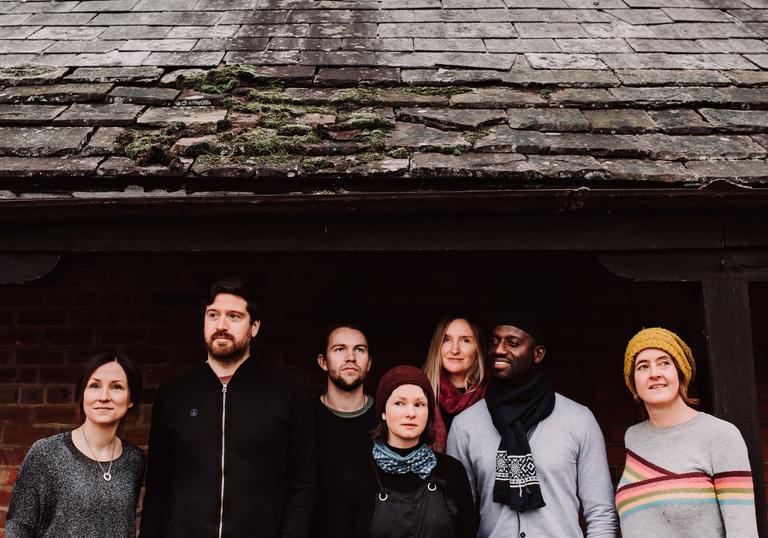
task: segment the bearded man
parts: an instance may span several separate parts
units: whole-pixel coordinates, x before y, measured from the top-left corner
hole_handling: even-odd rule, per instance
[[[140,537],[217,538],[307,538],[312,518],[314,480],[314,428],[310,404],[300,384],[292,375],[250,357],[251,341],[259,331],[260,319],[254,293],[246,279],[230,278],[213,284],[205,301],[203,332],[207,351],[207,361],[162,385],[158,391],[152,412],[146,485]]]
[[[367,463],[371,448],[371,432],[378,423],[373,398],[364,393],[363,383],[371,366],[371,358],[367,337],[357,325],[350,323],[334,323],[327,327],[322,341],[323,351],[317,357],[318,366],[327,373],[326,391],[312,400],[316,429],[318,473],[318,488],[312,538],[324,538],[328,536],[328,500],[334,494],[333,481],[344,465]]]
[[[447,452],[464,463],[480,515],[477,538],[538,537],[566,537],[585,536],[579,523],[582,514],[588,537],[614,538],[618,529],[613,500],[613,494],[602,433],[592,413],[585,407],[555,392],[541,365],[546,353],[544,333],[535,319],[524,313],[508,311],[497,316],[488,346],[488,362],[492,376],[485,398],[456,417],[448,435]]]

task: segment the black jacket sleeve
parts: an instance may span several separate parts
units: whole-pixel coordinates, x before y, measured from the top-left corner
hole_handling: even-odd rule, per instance
[[[314,490],[316,478],[314,418],[311,407],[310,401],[300,384],[296,383],[293,396],[293,418],[289,435],[289,457],[287,474],[288,482],[286,506],[280,534],[281,538],[305,538],[309,536],[312,521],[314,506]]]
[[[163,527],[170,494],[171,474],[173,467],[173,454],[169,435],[165,424],[164,399],[164,392],[162,386],[156,397],[152,410],[152,415],[149,439],[149,447],[146,478],[146,487],[141,516],[140,533],[140,538],[159,538],[163,536]]]
[[[448,483],[448,490],[453,500],[456,504],[458,512],[456,521],[458,538],[475,538],[477,531],[477,524],[478,520],[477,513],[466,471],[461,463],[456,459],[446,455],[441,455],[442,462],[445,469],[445,477]]]

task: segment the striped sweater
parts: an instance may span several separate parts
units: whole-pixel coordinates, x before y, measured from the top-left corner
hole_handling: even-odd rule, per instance
[[[630,428],[625,435],[626,455],[625,468],[616,493],[616,504],[620,519],[623,538],[644,537],[735,537],[744,538],[757,537],[753,487],[746,446],[738,430],[731,424],[704,413],[700,413],[691,420],[671,428],[655,428],[647,421]]]

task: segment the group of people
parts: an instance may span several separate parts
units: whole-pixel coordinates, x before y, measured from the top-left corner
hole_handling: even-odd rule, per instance
[[[648,419],[626,431],[626,465],[616,492],[611,482],[602,432],[590,410],[554,391],[542,365],[546,358],[546,334],[535,318],[510,310],[496,316],[486,340],[476,322],[465,314],[450,315],[436,326],[423,367],[400,365],[383,374],[373,397],[364,392],[363,384],[373,362],[366,333],[354,323],[335,323],[326,330],[316,362],[328,374],[325,392],[311,401],[294,375],[250,357],[250,343],[259,330],[261,316],[248,282],[236,277],[214,283],[207,297],[203,323],[208,360],[160,386],[154,399],[139,537],[390,538],[615,537],[620,524],[622,537],[757,537],[752,479],[745,443],[735,426],[693,408],[688,389],[696,370],[691,349],[673,332],[660,328],[641,329],[628,343],[624,358],[624,378],[631,395],[640,403]],[[120,422],[139,402],[142,375],[126,356],[111,352],[90,359],[76,388],[84,423],[76,429],[35,442],[18,472],[5,526],[5,538],[50,537],[135,538],[136,507],[145,471],[144,452],[117,437]]]

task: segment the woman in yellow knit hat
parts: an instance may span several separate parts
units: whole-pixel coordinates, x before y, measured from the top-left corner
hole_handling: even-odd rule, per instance
[[[674,333],[662,328],[641,329],[628,343],[624,359],[624,376],[626,384],[635,399],[643,405],[649,419],[628,429],[625,436],[626,456],[625,468],[616,493],[616,502],[623,538],[648,537],[677,537],[681,536],[757,538],[753,487],[747,449],[739,430],[731,424],[692,407],[697,402],[688,395],[688,388],[695,374],[695,362],[689,346]]]

